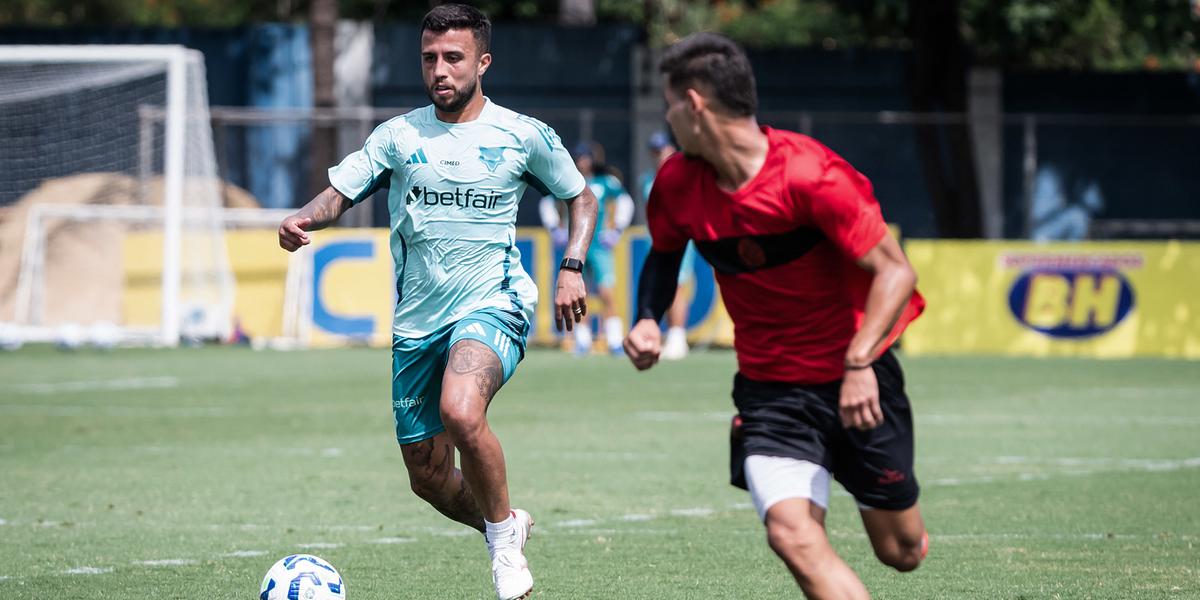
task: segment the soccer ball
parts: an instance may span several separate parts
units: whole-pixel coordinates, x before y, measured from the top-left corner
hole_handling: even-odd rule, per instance
[[[345,586],[339,573],[330,563],[316,556],[305,554],[296,554],[282,558],[271,567],[264,578],[260,590],[260,600],[346,600]]]

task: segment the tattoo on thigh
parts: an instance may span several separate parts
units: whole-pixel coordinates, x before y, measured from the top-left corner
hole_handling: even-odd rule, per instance
[[[490,401],[503,383],[503,375],[500,369],[490,365],[483,368],[476,373],[476,381],[480,396]]]
[[[460,374],[466,374],[477,370],[484,365],[486,354],[491,354],[490,350],[484,348],[480,348],[478,343],[459,343],[454,346],[450,360],[450,365],[454,372]]]
[[[452,348],[449,363],[450,368],[457,374],[461,375],[474,374],[477,389],[481,397],[489,401],[504,383],[503,372],[499,359],[491,349],[478,342],[472,341],[465,341],[457,344]]]

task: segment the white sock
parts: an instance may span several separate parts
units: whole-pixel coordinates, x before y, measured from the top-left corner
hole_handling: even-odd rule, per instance
[[[589,321],[586,319],[581,322],[574,324],[576,352],[583,353],[590,352],[593,341],[592,333]]]
[[[605,319],[605,334],[606,340],[610,349],[621,347],[623,338],[623,326],[620,317],[613,316]]]
[[[491,557],[495,559],[495,555],[498,550],[507,549],[515,547],[517,538],[515,529],[516,525],[516,519],[510,511],[509,517],[499,523],[495,523],[485,520],[485,537]]]
[[[670,327],[667,333],[667,345],[677,344],[681,343],[686,345],[686,329],[682,327]]]

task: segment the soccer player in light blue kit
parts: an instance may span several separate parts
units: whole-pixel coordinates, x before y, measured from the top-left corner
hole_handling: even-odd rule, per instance
[[[614,263],[613,249],[632,220],[636,207],[619,179],[605,162],[603,146],[593,142],[580,142],[573,152],[576,165],[598,203],[597,227],[586,258],[585,277],[591,281],[603,304],[603,329],[609,353],[619,355],[623,353],[622,346],[624,330],[616,308],[614,291],[617,275]],[[540,202],[539,211],[543,224],[550,230],[557,249],[566,243],[566,230],[562,228],[558,204],[553,196],[547,194]],[[591,350],[593,342],[591,327],[586,324],[575,328],[575,351],[578,356],[587,355]]]
[[[387,184],[392,249],[396,270],[398,301],[394,317],[392,401],[397,438],[414,492],[448,517],[485,533],[498,600],[510,600],[529,596],[534,583],[522,550],[534,521],[527,512],[510,507],[503,452],[485,417],[488,404],[522,359],[537,289],[522,267],[514,241],[517,204],[529,184],[570,203],[570,237],[555,292],[555,322],[570,331],[586,314],[586,292],[581,273],[597,217],[597,203],[555,132],[541,122],[496,105],[482,95],[479,81],[490,65],[490,21],[475,8],[447,3],[428,12],[421,26],[421,57],[424,82],[433,104],[384,122],[371,134],[362,148],[328,171],[332,186],[280,225],[280,245],[291,252],[311,241],[307,232],[330,225],[347,209]],[[455,468],[455,449],[460,456],[461,471]]]

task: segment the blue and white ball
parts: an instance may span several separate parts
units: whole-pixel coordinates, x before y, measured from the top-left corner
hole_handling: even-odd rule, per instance
[[[345,585],[338,571],[328,562],[316,556],[305,554],[296,554],[282,558],[271,567],[263,580],[260,590],[260,600],[346,600]]]

